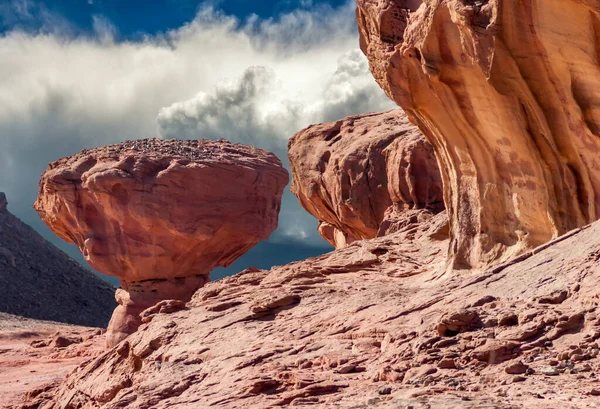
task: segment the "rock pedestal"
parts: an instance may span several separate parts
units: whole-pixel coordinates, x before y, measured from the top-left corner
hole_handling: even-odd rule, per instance
[[[189,301],[197,289],[203,286],[209,281],[207,275],[196,275],[181,278],[154,280],[147,280],[135,282],[121,282],[121,287],[116,291],[115,298],[119,304],[114,311],[106,333],[107,346],[115,345],[130,334],[136,331],[142,322],[140,314],[145,310],[164,300],[176,300]]]
[[[119,304],[108,330],[108,341],[111,346],[136,329],[139,324],[138,312],[163,299],[189,300],[194,291],[208,281],[209,272],[217,266],[227,266],[260,241],[267,238],[276,228],[283,189],[288,181],[288,174],[274,155],[262,150],[225,141],[148,139],[127,142],[91,150],[51,163],[41,179],[35,208],[44,222],[61,238],[77,245],[88,263],[98,271],[121,278],[122,286],[117,295]]]

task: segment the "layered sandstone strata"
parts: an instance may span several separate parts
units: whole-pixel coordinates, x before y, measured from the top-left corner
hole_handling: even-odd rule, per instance
[[[443,209],[442,181],[432,147],[417,128],[411,124],[400,109],[387,112],[353,116],[334,122],[310,126],[290,138],[288,155],[293,176],[291,189],[303,207],[320,221],[318,228],[320,235],[337,248],[344,247],[354,241],[376,237],[384,224],[386,231],[397,215],[407,209],[422,208]]]
[[[460,0],[357,0],[361,49],[368,57],[373,74],[388,96],[401,106],[433,145],[441,167],[452,238],[450,251],[455,267],[482,267],[499,260],[507,259],[577,227],[595,221],[600,215],[600,97],[596,91],[600,85],[600,50],[598,43],[600,24],[600,6],[597,2],[568,0],[498,0],[482,1]]]
[[[189,141],[150,139],[127,142],[91,150],[52,163],[41,178],[38,198],[34,206],[42,219],[59,237],[78,246],[88,263],[100,272],[121,278],[122,288],[116,293],[119,304],[109,325],[108,340],[111,346],[136,329],[140,322],[138,313],[162,299],[188,300],[197,288],[207,282],[210,271],[217,266],[227,266],[260,241],[267,238],[277,227],[282,191],[288,181],[288,174],[274,155],[262,150],[221,140],[215,142],[206,140]]]

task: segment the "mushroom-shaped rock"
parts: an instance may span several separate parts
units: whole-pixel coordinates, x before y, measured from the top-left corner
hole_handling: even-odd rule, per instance
[[[434,146],[443,174],[446,204],[450,223],[452,261],[456,268],[481,268],[513,257],[600,217],[600,95],[597,91],[600,83],[600,61],[599,34],[600,2],[585,0],[480,0],[358,0],[357,16],[361,48],[368,58],[372,73],[388,96],[401,106]]]
[[[135,330],[140,324],[139,312],[164,299],[188,300],[197,289],[207,282],[210,271],[217,266],[227,266],[260,241],[266,239],[276,229],[283,190],[288,181],[288,174],[276,157],[267,151],[226,141],[145,139],[83,151],[79,154],[51,163],[41,178],[38,197],[34,205],[43,221],[61,238],[77,245],[88,263],[98,271],[121,278],[121,288],[117,293],[118,306],[107,331],[108,344],[113,345]]]
[[[418,208],[443,209],[442,181],[432,147],[414,125],[410,124],[405,114],[400,109],[387,112],[353,116],[335,122],[314,125],[299,132],[290,139],[288,154],[293,177],[291,189],[303,207],[320,221],[318,228],[320,235],[337,248],[343,247],[354,241],[376,237],[387,217],[394,216],[406,208]]]

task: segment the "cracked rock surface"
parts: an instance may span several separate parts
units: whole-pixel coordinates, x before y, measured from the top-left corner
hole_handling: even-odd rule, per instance
[[[248,269],[236,275],[202,287],[187,305],[160,305],[145,314],[145,322],[138,332],[112,349],[83,364],[61,384],[26,401],[38,408],[195,408],[199,407],[254,408],[293,406],[369,408],[373,407],[458,408],[578,408],[596,402],[597,374],[600,369],[600,313],[598,309],[599,251],[600,224],[596,223],[509,262],[486,271],[446,276],[442,272],[448,241],[438,233],[446,215],[423,212],[422,219],[389,236],[360,241],[328,254],[268,270]]]

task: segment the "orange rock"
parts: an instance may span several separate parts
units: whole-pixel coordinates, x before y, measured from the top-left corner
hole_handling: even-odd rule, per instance
[[[376,237],[382,225],[389,226],[398,214],[391,209],[399,209],[399,213],[410,208],[429,208],[439,210],[443,208],[441,177],[432,149],[417,128],[409,123],[404,113],[400,109],[381,113],[352,116],[336,122],[314,125],[299,132],[290,139],[288,155],[293,177],[291,189],[303,207],[320,221],[318,228],[320,235],[337,248],[344,247],[354,241]]]
[[[135,329],[140,323],[139,313],[163,299],[189,300],[194,291],[206,283],[211,270],[218,266],[227,266],[260,241],[268,238],[277,226],[282,192],[288,180],[288,174],[274,155],[262,150],[221,140],[215,142],[206,140],[188,141],[150,139],[127,142],[91,150],[52,163],[41,178],[38,198],[34,206],[42,219],[58,236],[77,245],[90,265],[98,271],[121,278],[122,289],[116,293],[120,306],[115,310],[107,335],[108,345],[113,345]]]
[[[506,259],[600,218],[600,110],[597,90],[600,78],[597,42],[599,5],[591,1],[549,0],[540,6],[531,1],[490,0],[477,2],[460,0],[356,0],[361,49],[368,57],[372,73],[388,96],[401,106],[433,145],[441,166],[452,239],[450,249],[455,267],[482,267]]]

